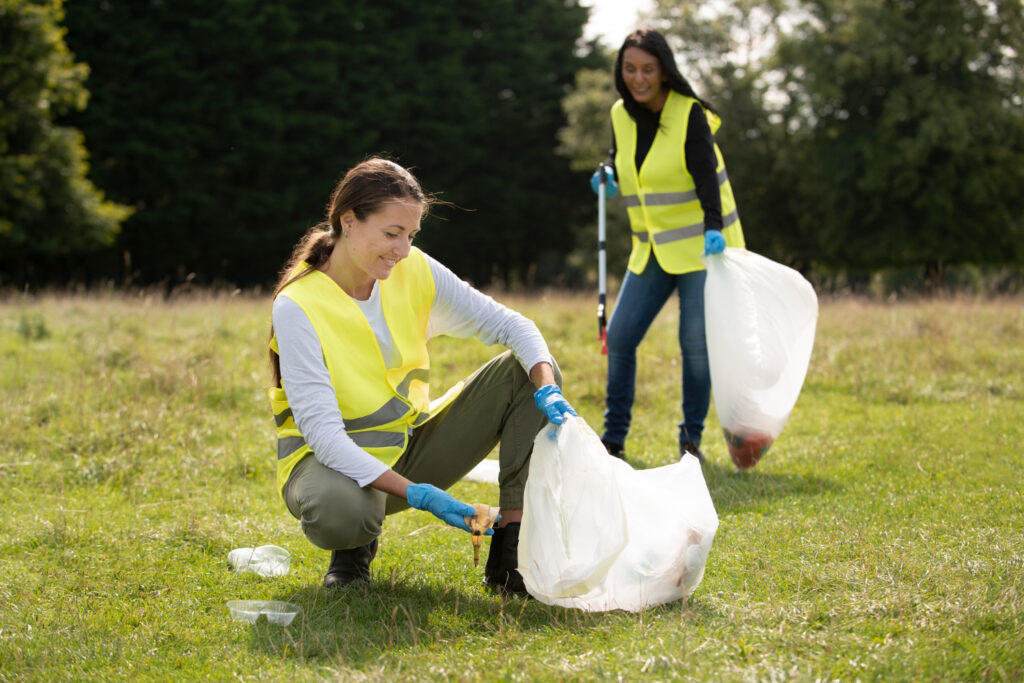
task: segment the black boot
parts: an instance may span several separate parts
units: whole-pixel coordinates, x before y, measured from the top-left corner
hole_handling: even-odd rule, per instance
[[[625,460],[626,457],[623,444],[611,442],[601,438],[602,443],[607,451],[609,455]]]
[[[331,562],[323,581],[325,587],[339,587],[351,584],[360,584],[368,582],[370,577],[369,570],[370,563],[376,555],[378,547],[378,539],[374,538],[370,544],[352,549],[332,551]]]
[[[705,457],[698,445],[690,441],[685,441],[680,443],[680,460],[688,453],[696,457],[702,465],[705,463]]]
[[[518,568],[518,547],[520,526],[520,522],[512,522],[503,527],[494,529],[494,534],[491,538],[488,557],[485,568],[484,584],[507,595],[516,595],[522,597],[528,597],[527,591]]]

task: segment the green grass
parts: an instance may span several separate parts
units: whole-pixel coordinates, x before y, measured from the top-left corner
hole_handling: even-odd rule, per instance
[[[705,474],[721,521],[704,580],[691,600],[636,613],[591,614],[492,596],[482,588],[468,538],[418,511],[388,518],[370,587],[327,592],[318,587],[328,556],[308,543],[274,491],[275,441],[265,390],[268,301],[241,296],[162,300],[148,297],[84,296],[29,298],[14,296],[0,307],[0,680],[324,680],[397,679],[530,680],[603,679],[640,680],[1024,680],[1024,456],[1024,302],[1020,299],[876,303],[851,299],[823,301],[812,365],[795,413],[767,457],[750,473],[732,470],[713,408],[704,443],[710,462]],[[595,335],[595,297],[498,297],[537,321],[563,368],[567,396],[595,430],[601,427],[604,364]],[[640,395],[627,450],[634,467],[652,467],[673,461],[680,398],[674,312],[668,307],[640,347]],[[274,580],[231,572],[226,559],[231,548],[276,543],[292,552],[292,571]],[[462,377],[498,351],[471,341],[444,340],[433,348],[438,387]],[[290,627],[232,622],[225,605],[228,599],[286,599],[304,610]],[[463,500],[497,503],[496,485],[463,482],[452,491]]]

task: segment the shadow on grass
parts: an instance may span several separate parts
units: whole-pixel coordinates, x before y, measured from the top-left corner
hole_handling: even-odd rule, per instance
[[[386,651],[407,651],[438,647],[447,648],[496,646],[534,632],[574,635],[590,631],[618,634],[624,626],[673,614],[695,623],[717,622],[725,617],[713,606],[697,598],[686,603],[677,601],[635,614],[620,611],[596,613],[550,606],[533,599],[504,598],[480,586],[443,588],[408,575],[395,578],[396,570],[391,577],[376,575],[372,584],[329,589],[315,585],[275,598],[299,605],[303,610],[287,629],[261,622],[252,626],[252,648],[273,656],[317,661],[330,668],[332,662],[351,668],[372,668]]]
[[[771,472],[754,468],[746,471],[738,471],[731,465],[706,462],[703,467],[704,476],[717,511],[721,515],[727,513],[740,513],[769,507],[775,501],[798,496],[832,495],[844,488],[837,480],[808,475],[796,475]]]
[[[372,670],[386,653],[499,645],[531,633],[575,635],[585,632],[607,633],[611,638],[636,624],[669,616],[700,624],[716,624],[726,618],[713,601],[702,600],[701,590],[686,605],[679,601],[634,614],[619,611],[594,613],[545,605],[539,601],[499,597],[478,583],[467,585],[463,577],[446,584],[421,576],[413,566],[395,566],[389,570],[387,564],[375,568],[373,584],[324,590],[318,583],[275,598],[298,604],[303,611],[287,629],[260,622],[252,627],[252,649],[274,656],[314,662],[319,666]],[[789,498],[830,494],[843,487],[833,480],[807,475],[784,474],[758,470],[739,472],[730,465],[705,463],[704,474],[719,516],[772,507],[773,503]]]

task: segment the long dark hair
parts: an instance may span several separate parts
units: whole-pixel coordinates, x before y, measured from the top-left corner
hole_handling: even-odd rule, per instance
[[[670,47],[665,38],[659,31],[652,29],[639,29],[628,35],[624,41],[617,55],[614,74],[615,86],[624,103],[625,109],[634,120],[645,117],[650,118],[653,113],[634,99],[626,85],[622,73],[624,54],[629,47],[636,47],[658,59],[662,71],[666,77],[666,85],[672,90],[697,100],[704,108],[718,114],[709,102],[698,96],[690,84],[680,72]]]
[[[393,161],[374,156],[351,168],[334,189],[325,212],[325,220],[310,228],[295,246],[280,273],[274,291],[274,299],[288,285],[327,263],[343,230],[340,221],[341,216],[351,210],[358,221],[365,221],[367,217],[381,209],[384,204],[395,201],[413,201],[422,205],[425,215],[438,200],[431,195],[427,195],[411,172]],[[278,354],[269,350],[274,386],[281,387],[280,362]],[[295,272],[302,263],[308,263],[310,268]],[[274,334],[271,325],[270,336]]]

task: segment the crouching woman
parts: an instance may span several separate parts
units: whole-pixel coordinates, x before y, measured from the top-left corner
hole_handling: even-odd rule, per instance
[[[310,229],[293,250],[275,290],[269,347],[274,382],[269,394],[278,431],[278,488],[288,509],[313,545],[333,552],[323,585],[331,587],[368,580],[384,518],[409,506],[432,513],[447,524],[469,532],[463,517],[474,513],[473,507],[445,493],[499,444],[500,518],[491,541],[483,582],[505,593],[526,594],[517,566],[519,525],[533,439],[548,419],[557,424],[576,412],[561,394],[559,369],[535,323],[479,292],[411,243],[433,201],[405,167],[374,157],[350,169],[333,192],[324,222]],[[441,335],[478,339],[487,345],[498,343],[508,348],[437,400],[431,401],[428,339]]]

